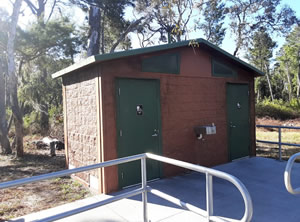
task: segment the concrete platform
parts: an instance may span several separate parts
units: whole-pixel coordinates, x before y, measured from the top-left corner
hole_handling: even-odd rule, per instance
[[[259,222],[280,222],[284,221],[293,222],[300,222],[300,196],[295,196],[288,193],[284,186],[283,176],[286,162],[280,162],[276,160],[257,157],[244,159],[215,167],[217,169],[233,175],[239,178],[247,188],[252,198],[254,208],[254,212],[252,221]],[[141,195],[130,199],[126,199],[76,215],[59,221],[68,222],[105,222],[142,221],[142,210]],[[205,176],[198,173],[189,174],[160,180],[150,183],[150,186],[201,208],[205,210]],[[230,183],[220,179],[214,178],[214,215],[218,215],[237,219],[241,218],[244,212],[244,206],[242,198],[238,190]],[[183,210],[174,205],[151,194],[148,195],[149,207],[149,219],[153,222],[197,221],[206,221],[201,217],[193,213]],[[102,200],[112,195],[99,195],[93,197],[36,213],[12,220],[12,221],[25,222],[44,218],[48,216],[89,204]],[[294,170],[292,176],[293,185],[300,188],[300,164],[295,164]],[[129,190],[129,189],[112,194],[113,196]]]

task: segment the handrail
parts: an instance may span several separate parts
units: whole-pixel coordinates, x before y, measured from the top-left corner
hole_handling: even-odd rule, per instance
[[[286,166],[284,174],[284,180],[285,186],[288,192],[292,194],[300,194],[300,187],[295,189],[292,187],[291,180],[291,173],[293,165],[296,159],[300,159],[300,153],[295,153],[297,154],[292,155],[289,159]]]
[[[217,170],[189,163],[182,161],[169,158],[160,156],[153,154],[147,153],[146,156],[151,159],[157,160],[161,162],[167,163],[198,172],[206,174],[206,186],[207,194],[206,192],[207,198],[206,197],[207,205],[207,219],[209,220],[212,215],[213,217],[213,202],[212,198],[213,196],[212,191],[213,193],[212,184],[212,176],[218,177],[222,179],[226,180],[232,183],[239,191],[242,195],[244,201],[245,207],[245,212],[241,220],[239,221],[251,221],[251,220],[253,213],[253,209],[252,200],[250,195],[247,189],[244,185],[239,179],[234,176],[224,172]]]
[[[256,142],[263,143],[271,144],[275,144],[279,145],[279,160],[282,161],[282,151],[281,147],[282,145],[291,146],[295,146],[300,147],[300,144],[295,144],[282,142],[281,139],[281,129],[300,129],[300,127],[285,126],[267,125],[256,125],[256,127],[267,128],[277,128],[278,130],[278,142],[272,141],[260,140],[256,140]]]
[[[245,212],[243,216],[240,220],[234,220],[235,221],[250,222],[253,214],[252,201],[249,192],[241,181],[232,175],[213,169],[185,162],[148,153],[131,156],[117,159],[82,167],[60,171],[47,174],[0,183],[0,189],[8,188],[39,181],[52,178],[59,177],[90,170],[100,168],[116,165],[123,163],[139,160],[141,160],[141,166],[142,186],[139,188],[98,202],[58,214],[38,220],[44,222],[53,221],[77,214],[109,203],[140,194],[142,194],[143,210],[143,221],[148,222],[147,202],[147,192],[150,192],[182,207],[183,208],[196,213],[204,217],[209,221],[234,221],[231,219],[213,215],[213,176],[229,181],[237,188],[243,197],[245,208]],[[146,158],[174,165],[202,173],[206,174],[206,211],[190,204],[184,202],[176,198],[147,186],[146,165]]]

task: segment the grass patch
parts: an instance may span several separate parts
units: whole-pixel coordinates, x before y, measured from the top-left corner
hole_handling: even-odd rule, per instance
[[[256,142],[256,150],[257,156],[265,157],[270,158],[279,159],[279,145],[275,144],[270,144]],[[286,130],[282,129],[281,140],[282,142],[287,143],[300,144],[300,130],[296,131]],[[262,130],[262,128],[260,128],[256,130],[256,138],[257,140],[261,140],[277,142],[279,141],[278,136],[278,131],[272,131]],[[300,147],[282,145],[282,158],[283,160],[287,160],[294,154],[300,152]]]
[[[282,142],[289,143],[300,144],[300,130],[297,131],[299,132],[293,131],[286,131],[282,130],[281,136],[281,140]],[[276,131],[263,131],[257,130],[256,133],[256,139],[259,140],[264,140],[278,142],[278,132]]]
[[[57,206],[77,200],[85,198],[91,195],[89,191],[78,182],[67,176],[60,178],[45,180],[21,186],[0,190],[0,221],[6,221],[10,219]],[[48,173],[65,169],[65,161],[64,150],[57,151],[57,156],[53,157],[50,157],[48,149],[36,149],[33,145],[31,148],[31,140],[34,138],[24,138],[25,154],[23,158],[17,158],[12,155],[0,155],[0,181],[2,182]]]

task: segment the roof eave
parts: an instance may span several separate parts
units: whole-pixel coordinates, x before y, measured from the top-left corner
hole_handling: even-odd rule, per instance
[[[55,73],[51,75],[53,79],[60,77],[61,77],[66,74],[70,73],[74,71],[87,66],[96,62],[97,61],[95,56],[91,56],[87,58],[70,66]]]
[[[64,69],[52,74],[52,78],[57,78],[69,73],[97,62],[102,62],[131,56],[135,56],[148,53],[160,51],[177,48],[185,46],[189,46],[192,40],[186,40],[188,41],[183,41],[170,44],[166,44],[162,45],[136,49],[132,50],[116,52],[112,53],[92,56],[89,57]],[[231,59],[254,72],[255,77],[260,76],[264,76],[264,73],[257,69],[251,65],[236,57],[232,55],[226,51],[201,38],[193,40],[200,44],[203,44],[227,57]]]

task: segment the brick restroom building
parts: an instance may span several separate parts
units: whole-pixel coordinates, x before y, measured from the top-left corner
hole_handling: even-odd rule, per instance
[[[255,118],[254,95],[254,78],[264,74],[260,71],[223,50],[202,39],[170,44],[93,56],[53,74],[53,78],[61,77],[63,82],[64,129],[65,135],[66,159],[69,168],[73,168],[146,152],[150,152],[168,157],[206,166],[212,166],[225,163],[238,158],[255,155]],[[134,162],[117,166],[77,174],[76,177],[92,189],[100,193],[108,193],[133,184],[140,183],[140,162]],[[152,179],[171,176],[181,172],[179,168],[154,162],[147,162],[147,171],[148,179]]]

